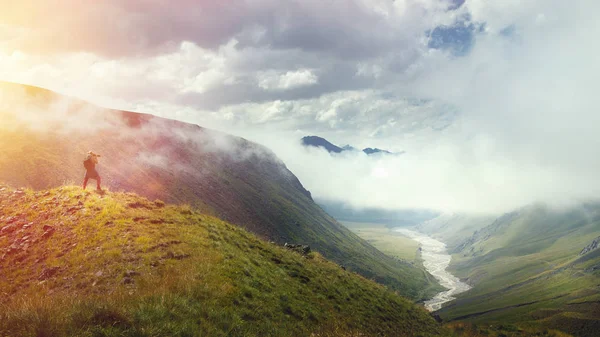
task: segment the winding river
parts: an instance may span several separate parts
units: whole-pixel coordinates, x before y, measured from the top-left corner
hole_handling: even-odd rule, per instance
[[[454,299],[453,295],[464,292],[470,289],[469,285],[461,281],[456,277],[445,270],[449,265],[452,257],[447,253],[445,244],[424,234],[403,228],[399,228],[394,230],[422,244],[421,245],[421,254],[423,259],[423,263],[426,270],[436,278],[442,286],[448,289],[435,295],[432,299],[425,301],[425,308],[430,311],[435,311],[440,309],[444,303],[448,302]]]

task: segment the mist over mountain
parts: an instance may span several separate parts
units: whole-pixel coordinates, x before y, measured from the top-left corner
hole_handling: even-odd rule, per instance
[[[348,147],[341,148],[331,143],[325,139],[317,136],[306,136],[301,139],[303,146],[310,146],[324,148],[327,152],[332,153],[339,153],[343,151],[353,149]]]
[[[451,302],[452,292],[435,294],[439,317],[455,336],[597,336],[600,329],[600,216],[600,96],[598,92],[600,42],[600,1],[373,0],[150,1],[78,1],[0,0],[0,80],[37,86],[0,85],[0,174],[1,194],[11,207],[10,217],[0,213],[0,294],[20,292],[21,283],[32,287],[12,310],[0,310],[0,336],[3,324],[18,324],[22,336],[80,335],[195,335],[190,327],[202,320],[216,324],[203,335],[281,335],[348,336],[445,334],[406,324],[403,331],[394,330],[394,320],[408,317],[388,310],[419,312],[412,306],[383,305],[387,296],[346,273],[355,272],[419,301],[440,290],[432,276],[447,285],[467,282],[471,287]],[[104,258],[114,278],[136,274],[134,268],[167,274],[160,296],[141,297],[130,284],[119,284],[110,299],[135,297],[135,306],[78,306],[76,301],[62,303],[71,317],[50,310],[56,302],[30,301],[59,288],[66,294],[106,289],[98,270],[62,269],[65,263],[83,265]],[[109,191],[104,199],[60,187],[81,184],[83,155],[91,149],[102,154],[98,168]],[[306,244],[325,257],[292,256],[266,242]],[[188,233],[203,243],[193,260],[215,263],[182,265],[190,251]],[[159,330],[148,321],[170,322],[180,330]],[[404,233],[420,232],[402,237],[385,226],[404,226]],[[68,240],[84,234],[81,251]],[[37,209],[57,207],[46,220]],[[186,277],[168,282],[173,269]],[[72,317],[74,331],[60,325]],[[177,325],[180,317],[191,317],[186,326]],[[269,319],[277,323],[278,330],[269,330]],[[321,304],[331,315],[318,315]],[[349,231],[334,218],[347,220]],[[128,258],[113,266],[122,252]],[[287,331],[281,323],[298,325]],[[331,276],[315,281],[314,274]],[[260,238],[243,235],[246,229]],[[341,328],[328,322],[348,323]],[[152,266],[163,261],[167,268]]]
[[[338,220],[384,224],[390,228],[397,227],[414,226],[435,218],[439,215],[439,213],[425,210],[391,210],[372,208],[361,209],[352,207],[342,202],[338,202],[334,201],[315,198],[315,202],[321,206],[326,212]]]
[[[265,147],[244,139],[194,125],[146,114],[104,109],[39,88],[2,82],[0,86],[0,112],[3,122],[0,128],[0,180],[13,186],[40,189],[56,187],[66,183],[80,184],[84,171],[82,162],[86,153],[91,150],[102,155],[98,168],[105,187],[118,191],[133,191],[145,197],[178,204],[188,204],[255,233],[263,238],[280,244],[293,243],[308,245],[325,256],[365,276],[387,284],[405,295],[415,299],[423,299],[432,282],[421,269],[387,256],[348,230],[314,203],[310,193],[278,157]]]
[[[301,139],[302,144],[305,146],[321,148],[325,149],[328,153],[340,153],[344,151],[352,152],[361,151],[368,155],[378,154],[395,155],[404,153],[405,152],[395,153],[377,148],[373,148],[369,147],[359,150],[352,146],[348,144],[341,147],[333,144],[324,138],[316,136],[306,136]]]
[[[11,10],[0,14],[6,43],[0,49],[0,73],[4,80],[36,84],[107,106],[154,114],[240,135],[271,148],[315,195],[362,207],[383,207],[387,209],[434,209],[438,211],[481,213],[508,212],[527,203],[547,202],[563,208],[596,198],[600,190],[595,178],[600,166],[594,151],[598,146],[595,83],[599,75],[596,63],[597,46],[593,44],[598,30],[595,15],[599,5],[591,1],[573,3],[553,0],[518,6],[511,2],[426,0],[420,1],[351,1],[351,7],[342,2],[279,2],[271,0],[230,8],[226,3],[186,2],[174,7],[158,2],[130,5],[123,1],[55,5],[28,0],[8,4]],[[348,168],[341,178],[311,176],[310,170],[327,170],[326,160],[298,145],[296,140],[312,133],[343,144],[407,152],[400,160],[389,159],[369,164],[353,159],[339,161]],[[126,27],[107,25],[102,18],[115,15],[115,22],[136,22]],[[361,188],[343,188],[352,180]]]

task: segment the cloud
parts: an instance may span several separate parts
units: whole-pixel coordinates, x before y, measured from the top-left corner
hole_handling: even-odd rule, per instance
[[[0,83],[0,115],[3,121],[0,125],[0,130],[7,130],[12,131],[27,128],[35,131],[59,133],[66,135],[74,133],[85,134],[92,131],[101,131],[111,129],[123,123],[119,116],[114,114],[106,114],[106,109],[97,107],[77,99],[56,95],[50,91],[9,83]]]
[[[397,163],[380,163],[400,176],[385,179],[386,190],[371,190],[372,196],[382,195],[380,202],[394,207],[428,205],[438,209],[472,211],[506,211],[524,204],[540,201],[562,206],[598,198],[600,187],[595,176],[600,164],[595,153],[600,145],[598,134],[599,116],[596,112],[600,102],[593,89],[600,73],[595,57],[600,50],[596,44],[589,44],[600,31],[593,14],[600,6],[590,3],[567,4],[558,0],[532,6],[502,8],[490,12],[491,18],[479,14],[482,21],[491,22],[490,31],[480,34],[473,50],[466,57],[435,60],[415,83],[421,96],[449,102],[461,112],[460,117],[446,135],[422,149],[403,158]],[[509,39],[498,32],[506,25],[515,25],[519,39]],[[495,18],[500,10],[509,11],[501,13],[502,20]],[[357,181],[365,190],[369,191],[368,186]],[[352,204],[361,204],[356,196]],[[395,192],[386,193],[388,187]]]
[[[166,172],[198,176],[207,173],[203,161],[216,162],[226,161],[226,165],[241,163],[259,164],[264,161],[275,167],[284,168],[283,163],[269,149],[225,133],[154,116],[101,108],[80,100],[60,95],[38,88],[0,82],[0,132],[22,132],[29,137],[41,137],[55,144],[94,144],[103,151],[114,151],[115,142],[105,142],[106,138],[119,142],[118,151],[112,153],[113,164],[119,167],[121,172],[128,172],[140,165],[145,168],[156,167]],[[131,161],[123,161],[123,155],[131,155]],[[74,153],[67,153],[71,159]],[[55,138],[62,141],[55,142]]]
[[[45,3],[26,13],[27,2],[4,3],[0,31],[0,74],[6,79],[39,84],[111,107],[129,108],[177,118],[247,137],[273,148],[315,196],[347,203],[355,207],[416,208],[450,211],[501,212],[533,202],[543,201],[563,206],[600,196],[596,175],[600,167],[596,149],[600,147],[597,84],[600,73],[597,60],[600,28],[595,17],[600,5],[592,1],[452,1],[423,0],[373,1],[289,1],[251,0],[236,2],[183,1],[167,7],[163,1],[107,1],[91,4],[64,0],[52,9]],[[397,158],[370,158],[359,154],[337,157],[299,147],[298,138],[315,133],[338,143],[408,152]]]
[[[110,0],[98,2],[84,2],[73,0],[62,0],[47,2],[28,0],[16,2],[6,0],[1,3],[3,10],[0,16],[1,21],[25,30],[18,39],[8,41],[8,47],[39,53],[88,52],[111,57],[136,56],[162,53],[178,47],[181,42],[188,40],[194,41],[204,47],[216,47],[228,41],[231,36],[243,28],[244,22],[238,19],[246,17],[249,8],[245,2],[235,4],[231,1],[189,0],[178,1],[176,6],[165,0],[153,0],[149,1],[137,0],[128,1]]]
[[[304,132],[334,137],[341,144],[352,143],[358,146],[382,146],[400,151],[410,143],[416,142],[419,138],[430,137],[449,126],[455,119],[456,111],[452,107],[433,101],[409,99],[373,90],[354,90],[322,95],[318,98],[243,104],[222,108],[219,113],[194,117],[199,122],[224,129],[226,123],[228,128],[239,129],[253,128],[257,124],[269,124],[269,131],[286,130],[293,132],[297,130],[305,130]],[[188,120],[193,120],[193,113]]]
[[[594,15],[600,6],[591,2],[572,4],[559,1],[533,2],[525,6],[508,3],[488,5],[473,0],[462,5],[461,10],[473,10],[473,20],[486,23],[485,29],[475,32],[472,49],[461,58],[434,49],[414,62],[415,76],[408,82],[392,82],[385,88],[340,92],[313,99],[277,103],[286,107],[285,114],[295,120],[287,124],[273,120],[272,128],[255,132],[246,125],[244,130],[228,126],[233,131],[272,147],[317,198],[344,202],[356,208],[377,207],[388,209],[416,208],[443,211],[477,213],[501,213],[540,201],[561,208],[599,198],[600,186],[596,178],[600,163],[596,153],[600,145],[598,134],[600,97],[594,92],[600,73],[596,56],[600,50],[593,42],[600,30]],[[347,143],[408,151],[404,156],[372,159],[359,153],[334,156],[317,149],[304,149],[297,142],[303,135],[317,133],[340,145]],[[227,107],[225,111],[236,111],[237,119],[252,125],[252,116],[265,108],[266,104]],[[406,97],[422,97],[410,104]],[[386,70],[386,63],[378,63]]]
[[[270,72],[259,75],[259,87],[268,90],[286,90],[305,86],[309,86],[318,83],[318,77],[310,71],[312,70],[304,69],[303,70],[291,71],[281,74]]]
[[[133,0],[129,1],[111,0],[99,2],[84,2],[73,0],[62,0],[50,2],[27,0],[17,2],[5,0],[1,3],[3,10],[0,16],[0,21],[25,30],[19,38],[6,42],[13,48],[40,53],[65,52],[87,52],[114,57],[147,55],[161,53],[175,49],[184,41],[190,41],[203,48],[214,49],[234,38],[242,42],[246,46],[270,46],[276,49],[298,49],[337,54],[353,57],[374,55],[393,41],[411,40],[414,34],[407,30],[417,28],[422,12],[446,9],[447,5],[438,1],[409,0],[392,2],[384,0],[321,1],[313,0],[298,1],[252,0],[237,1],[187,0],[178,1],[176,5],[166,0]]]
[[[423,39],[426,30],[436,26],[446,12],[447,2],[437,0],[409,0],[295,1],[255,0],[233,1],[183,0],[174,5],[164,0],[83,2],[70,0],[41,3],[29,0],[17,2],[0,0],[3,10],[0,19],[12,37],[0,40],[0,55],[5,63],[1,79],[43,85],[84,98],[104,96],[104,101],[113,100],[114,105],[150,99],[210,110],[241,103],[315,98],[327,93],[378,87],[388,81],[382,74],[390,70],[399,77],[428,45]],[[15,52],[25,59],[15,60]]]

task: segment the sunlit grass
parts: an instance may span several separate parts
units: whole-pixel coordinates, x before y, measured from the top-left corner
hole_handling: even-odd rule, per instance
[[[99,171],[104,180],[103,187],[111,186],[114,192],[133,191],[152,200],[159,199],[178,204],[190,203],[193,209],[222,218],[242,226],[268,240],[283,243],[309,244],[329,259],[355,272],[384,284],[405,296],[417,301],[426,299],[434,294],[435,279],[426,277],[419,269],[383,254],[342,226],[317,206],[308,194],[286,169],[276,160],[264,160],[259,156],[240,161],[234,160],[224,153],[205,151],[196,144],[188,144],[176,135],[183,132],[193,138],[207,136],[209,132],[190,125],[174,126],[171,122],[152,118],[157,125],[164,123],[166,132],[155,135],[121,123],[123,118],[141,121],[146,117],[109,110],[101,112],[115,124],[109,128],[96,128],[91,132],[59,127],[55,128],[44,125],[43,129],[6,127],[6,120],[2,118],[0,131],[0,179],[16,186],[30,186],[37,190],[59,186],[67,182],[80,186],[84,171],[82,163],[84,154],[91,149],[102,154]],[[102,226],[117,205],[106,204],[96,216],[97,225]],[[148,154],[159,154],[169,165],[154,165],[141,158]],[[234,137],[230,139],[241,148],[263,151],[258,145]],[[93,180],[88,185],[88,195],[80,200],[86,203],[95,198]],[[38,89],[23,86],[24,90],[37,94]],[[77,193],[71,190],[69,198],[77,198]],[[120,230],[128,224],[114,223]],[[59,96],[42,90],[45,95]],[[94,230],[88,226],[80,230]],[[90,105],[86,108],[96,109]]]
[[[189,206],[178,207],[150,201],[131,194],[83,192],[79,187],[63,187],[49,191],[29,192],[18,198],[0,193],[0,202],[5,216],[17,216],[34,205],[39,207],[25,216],[33,225],[22,232],[0,237],[0,248],[4,249],[27,235],[38,239],[44,235],[43,224],[51,224],[54,229],[52,234],[30,246],[27,250],[8,255],[1,263],[0,335],[21,336],[302,336],[423,335],[437,335],[444,332],[426,311],[378,284],[343,269],[315,252],[306,257],[262,240],[240,228],[201,213]]]
[[[407,237],[394,232],[390,228],[383,224],[351,222],[343,221],[342,223],[362,238],[366,240],[381,251],[386,254],[393,257],[413,262],[417,260],[418,254],[419,243]]]

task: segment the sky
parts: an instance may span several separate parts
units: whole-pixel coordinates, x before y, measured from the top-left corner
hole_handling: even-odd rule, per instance
[[[0,80],[37,85],[106,107],[145,112],[189,122],[244,137],[270,147],[317,198],[345,203],[353,208],[424,209],[447,212],[500,213],[540,201],[562,208],[600,197],[599,115],[600,96],[596,93],[600,76],[598,2],[591,0],[568,1],[466,0],[230,0],[210,1],[122,0],[88,1],[82,0],[0,1]],[[321,150],[302,148],[298,140],[305,135],[319,135],[340,146],[375,147],[406,153],[400,156],[369,157],[358,152],[333,156]]]

